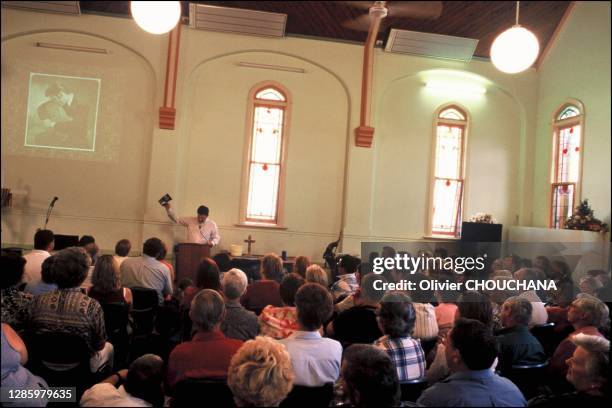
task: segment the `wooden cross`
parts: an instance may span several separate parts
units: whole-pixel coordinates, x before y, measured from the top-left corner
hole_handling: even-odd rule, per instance
[[[252,240],[251,235],[249,235],[247,240],[243,240],[248,244],[248,249],[247,254],[250,255],[251,255],[251,244],[257,242],[254,240]]]

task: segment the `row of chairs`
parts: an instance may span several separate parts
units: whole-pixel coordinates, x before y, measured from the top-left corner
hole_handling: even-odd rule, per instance
[[[44,378],[50,386],[76,386],[78,398],[88,388],[108,375],[111,367],[103,367],[95,374],[91,373],[89,363],[90,355],[86,342],[79,336],[66,333],[29,333],[25,332],[24,337],[30,356],[27,367],[34,373]],[[132,288],[133,297],[132,324],[132,333],[127,332],[130,324],[129,313],[124,304],[114,303],[102,304],[108,341],[114,345],[115,357],[113,365],[116,369],[125,367],[127,362],[130,351],[131,337],[135,335],[142,335],[146,336],[152,332],[158,307],[158,298],[155,290],[144,288]]]
[[[231,407],[235,406],[232,393],[227,384],[226,379],[218,379],[208,378],[204,379],[188,378],[178,382],[174,388],[172,402],[172,407],[185,407],[192,406],[194,401],[198,400],[204,394],[210,399],[215,401],[217,405]],[[287,397],[280,404],[280,408],[301,407],[328,407],[334,396],[334,392],[333,383],[329,383],[319,387],[311,387],[295,385]],[[427,381],[424,377],[414,380],[405,382],[401,384],[401,401],[416,401],[427,385]]]

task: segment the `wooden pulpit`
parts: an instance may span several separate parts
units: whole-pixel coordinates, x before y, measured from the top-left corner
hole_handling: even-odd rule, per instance
[[[180,282],[181,279],[186,278],[192,279],[193,282],[196,283],[196,274],[199,266],[203,259],[210,256],[210,247],[204,244],[188,243],[182,243],[175,246],[176,281]]]

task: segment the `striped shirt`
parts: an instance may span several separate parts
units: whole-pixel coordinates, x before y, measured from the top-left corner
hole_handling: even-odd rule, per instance
[[[437,337],[439,329],[434,306],[429,303],[420,303],[414,302],[412,303],[416,313],[416,317],[414,330],[412,336],[419,339],[431,339]]]
[[[425,356],[419,340],[410,337],[392,338],[388,336],[383,336],[374,342],[375,346],[386,351],[396,367],[399,382],[420,378],[425,376]]]

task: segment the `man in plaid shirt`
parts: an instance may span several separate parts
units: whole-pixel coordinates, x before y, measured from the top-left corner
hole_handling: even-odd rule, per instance
[[[416,314],[410,299],[406,294],[399,292],[389,292],[383,297],[378,314],[378,322],[384,336],[375,341],[374,345],[386,351],[396,367],[399,382],[425,377],[425,356],[419,340],[410,336],[415,324]]]

